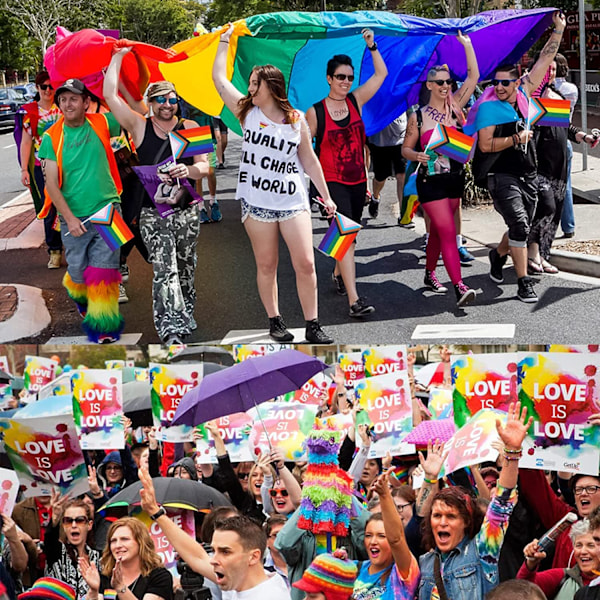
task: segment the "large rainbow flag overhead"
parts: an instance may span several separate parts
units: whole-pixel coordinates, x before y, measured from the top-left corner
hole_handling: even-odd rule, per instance
[[[338,261],[342,260],[346,252],[354,241],[362,226],[341,214],[336,212],[328,230],[318,247],[320,251]]]
[[[452,127],[446,127],[445,125],[438,123],[433,132],[426,147],[433,150],[439,154],[446,156],[463,164],[469,160],[475,141],[475,139],[459,131]]]
[[[133,234],[124,221],[122,216],[113,203],[110,203],[98,211],[89,218],[89,222],[93,224],[99,234],[107,244],[112,251],[114,251],[134,237]]]
[[[173,155],[176,160],[205,153],[212,152],[214,148],[214,142],[210,126],[206,125],[169,132],[169,138]]]

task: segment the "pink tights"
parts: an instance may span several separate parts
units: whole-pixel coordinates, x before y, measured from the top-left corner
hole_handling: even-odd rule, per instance
[[[422,204],[423,209],[431,220],[430,230],[426,253],[426,269],[434,272],[441,251],[445,268],[453,284],[461,282],[461,273],[460,262],[456,240],[456,230],[454,220],[454,215],[459,206],[460,198],[445,198],[428,202]]]

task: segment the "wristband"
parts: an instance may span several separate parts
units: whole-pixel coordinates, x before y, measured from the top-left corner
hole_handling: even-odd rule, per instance
[[[377,43],[375,42],[374,41],[373,45],[368,47],[368,49],[372,52],[373,52],[377,51],[378,47]]]
[[[229,41],[221,40],[218,42],[221,43],[229,44]]]
[[[522,454],[522,448],[521,448],[514,450],[509,449],[505,447],[503,450],[505,454]]]
[[[563,30],[557,30],[555,27],[552,32],[560,35],[564,32],[564,28]]]
[[[507,461],[518,461],[520,460],[522,456],[521,454],[517,455],[509,455],[505,454],[503,458]]]
[[[438,483],[438,479],[432,479],[424,478],[424,482],[433,485]]]
[[[166,511],[164,507],[160,507],[158,511],[152,515],[150,515],[151,520],[155,521],[159,518],[164,515],[166,515]]]

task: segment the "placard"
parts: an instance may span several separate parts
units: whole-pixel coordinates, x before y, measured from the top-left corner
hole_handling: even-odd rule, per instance
[[[236,413],[216,419],[216,424],[219,429],[229,457],[232,462],[254,461],[254,457],[249,446],[249,438],[252,425],[252,418],[245,412]],[[201,464],[218,463],[214,446],[214,442],[210,433],[203,424],[195,428],[201,433],[202,438],[196,440],[196,448],[198,453],[196,459]]]
[[[350,388],[354,387],[357,381],[363,379],[365,376],[364,366],[362,352],[353,352],[351,353],[340,353],[338,356],[338,362],[339,366],[344,373],[346,381],[346,386]]]
[[[58,363],[52,359],[36,356],[25,356],[24,381],[24,388],[28,393],[33,394],[37,393],[43,387],[55,378],[56,370]]]
[[[381,375],[407,370],[407,349],[406,345],[391,345],[389,346],[379,346],[370,348],[362,352],[365,377]]]

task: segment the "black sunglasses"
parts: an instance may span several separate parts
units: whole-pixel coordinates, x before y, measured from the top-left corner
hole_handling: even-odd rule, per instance
[[[167,99],[165,96],[161,95],[153,98],[152,97],[152,101],[156,101],[159,104],[164,104],[167,102],[172,105],[174,105],[178,103],[178,98],[176,97],[171,97]]]
[[[512,83],[517,81],[517,79],[501,79],[503,80],[495,79],[491,79],[491,84],[495,87],[499,85],[499,84],[503,86],[503,87],[507,87]]]
[[[46,91],[48,89],[54,89],[52,85],[50,84],[39,84],[39,86],[38,86],[42,91]]]
[[[64,516],[62,519],[62,523],[65,525],[70,525],[73,523],[79,524],[78,525],[86,523],[88,520],[88,518],[84,516],[70,517]]]
[[[452,79],[436,79],[434,80],[428,80],[433,83],[434,83],[440,87],[441,87],[445,84],[449,86],[453,86],[454,80]]]
[[[247,472],[243,473],[239,473],[237,474],[237,478],[241,480],[248,479],[249,477],[249,473]]]
[[[343,81],[347,78],[349,82],[353,82],[355,77],[354,75],[349,75],[338,73],[339,74],[334,74],[333,77],[339,81]]]

